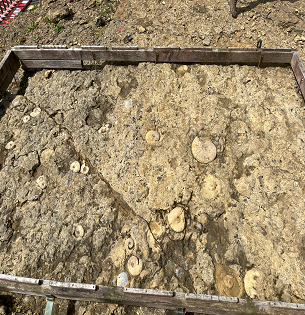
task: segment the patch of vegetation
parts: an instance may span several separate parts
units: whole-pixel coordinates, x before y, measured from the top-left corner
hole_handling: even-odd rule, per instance
[[[95,33],[95,36],[98,37],[102,36],[103,32],[104,34],[104,29],[102,28],[98,29],[97,30]]]
[[[51,24],[52,23],[50,19],[49,20],[49,16],[48,18],[47,16],[43,18],[43,20],[46,24],[47,23]]]
[[[40,36],[35,37],[37,38],[34,37],[33,36],[32,41],[36,42],[41,39],[43,38]]]
[[[37,26],[38,24],[35,22],[31,22],[28,28],[30,31],[34,30]]]
[[[56,34],[58,34],[64,29],[63,25],[57,24],[58,25],[54,25],[53,30]]]
[[[38,5],[36,4],[34,4],[31,9],[28,10],[31,11],[31,12],[37,9],[38,7]]]
[[[104,18],[108,16],[110,12],[111,13],[115,12],[115,11],[119,5],[120,4],[120,0],[116,0],[114,6],[113,4],[108,1],[110,0],[103,0],[105,7],[104,9],[99,12],[100,16]]]

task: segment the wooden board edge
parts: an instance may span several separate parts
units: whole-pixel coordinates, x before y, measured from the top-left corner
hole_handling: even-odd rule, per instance
[[[294,73],[296,79],[300,88],[300,90],[305,101],[305,68],[299,53],[298,51],[294,52],[291,61],[291,67]]]
[[[4,64],[7,67],[8,71],[7,71],[5,76],[1,76],[0,83],[0,96],[3,96],[13,79],[16,73],[20,67],[20,62],[16,57],[13,52],[10,52],[9,58],[8,58]]]

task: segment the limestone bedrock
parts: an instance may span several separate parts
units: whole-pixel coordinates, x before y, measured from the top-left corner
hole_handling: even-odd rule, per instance
[[[305,137],[304,100],[295,88],[294,76],[290,68],[265,68],[230,66],[188,65],[183,76],[176,65],[139,63],[139,65],[117,66],[106,64],[101,70],[87,71],[56,71],[47,79],[42,71],[30,76],[24,97],[3,101],[6,109],[0,124],[0,181],[1,207],[0,234],[3,245],[0,255],[1,272],[37,278],[51,278],[56,280],[116,285],[119,274],[128,273],[128,286],[213,294],[228,294],[272,300],[304,301],[305,273],[304,267],[305,221],[304,191]],[[216,158],[208,163],[199,163],[192,154],[192,142],[195,138],[211,140],[217,151]],[[168,214],[177,207],[183,210],[184,228],[177,232],[169,227]],[[76,161],[90,169],[86,174],[70,171],[70,165]],[[128,262],[130,258],[140,265],[141,271],[129,273]],[[41,109],[39,115],[22,122],[36,107]],[[153,130],[160,135],[147,142],[146,135]],[[223,229],[222,234],[212,234],[216,224]],[[12,141],[15,145],[9,149],[5,147]]]

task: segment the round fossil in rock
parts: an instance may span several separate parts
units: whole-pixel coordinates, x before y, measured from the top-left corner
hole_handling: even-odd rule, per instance
[[[89,168],[90,167],[86,166],[85,162],[84,164],[82,164],[80,171],[82,174],[87,174],[89,172]]]
[[[28,123],[26,122],[30,121],[30,117],[31,116],[28,115],[24,116],[22,120],[23,120],[23,123]]]
[[[134,240],[131,238],[127,238],[129,239],[126,239],[125,243],[125,247],[128,251],[129,250],[133,249],[135,244],[134,245]]]
[[[75,162],[72,162],[70,166],[70,170],[74,172],[75,173],[76,173],[80,171],[80,163],[77,161],[73,161]]]
[[[74,234],[76,238],[76,239],[80,240],[83,236],[84,234],[84,230],[82,226],[81,225],[77,225],[75,228]]]
[[[142,260],[135,256],[131,256],[128,261],[127,266],[129,272],[132,276],[136,276],[140,274],[142,270],[143,264]]]
[[[214,160],[217,152],[216,147],[209,138],[205,138],[201,139],[197,137],[193,140],[192,147],[192,152],[195,159],[202,163],[208,163]]]
[[[254,268],[246,272],[244,280],[244,285],[246,292],[252,299],[257,298],[261,299],[262,298],[263,286],[264,276],[262,272],[258,269]]]
[[[176,207],[169,213],[168,217],[168,221],[171,228],[176,232],[181,232],[184,230],[185,226],[185,219],[184,210],[180,207]]]
[[[36,117],[40,115],[41,111],[42,110],[38,107],[36,107],[32,112],[31,114],[30,112],[30,116],[32,117]]]
[[[128,282],[128,276],[126,272],[124,272],[120,273],[117,277],[117,286],[121,286],[121,287],[125,286]]]
[[[39,177],[38,177],[36,181],[37,185],[42,189],[45,189],[47,186],[47,180],[45,176],[43,175]]]
[[[176,70],[176,73],[179,75],[184,75],[188,70],[188,66],[186,65],[181,65],[183,66],[179,66]]]
[[[15,146],[15,142],[14,141],[10,141],[6,144],[5,149],[10,150],[14,148]]]
[[[151,131],[148,131],[145,137],[147,143],[149,144],[153,144],[159,141],[160,139],[160,135],[157,131],[153,130],[149,130]]]

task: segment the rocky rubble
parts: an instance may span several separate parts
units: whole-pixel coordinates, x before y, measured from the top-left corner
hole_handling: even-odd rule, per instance
[[[29,77],[24,96],[6,96],[2,102],[6,109],[0,124],[0,147],[1,241],[0,264],[3,273],[36,278],[190,292],[305,303],[304,238],[305,215],[304,208],[304,101],[296,89],[293,73],[289,68],[265,68],[230,66],[185,65],[183,73],[178,65],[142,63],[138,65],[120,66],[105,64],[98,71],[56,71],[47,76],[43,70]],[[78,303],[73,306],[76,314],[129,314],[130,308]],[[30,311],[43,312],[38,299],[28,297],[19,303]],[[197,151],[213,156],[202,162],[194,153],[194,142]],[[64,312],[72,305],[61,300],[55,312]],[[155,314],[164,312],[143,310]]]

